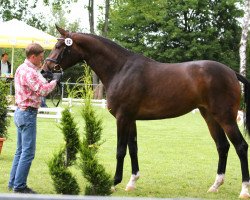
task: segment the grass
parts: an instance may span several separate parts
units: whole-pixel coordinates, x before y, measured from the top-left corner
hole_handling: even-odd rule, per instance
[[[137,187],[135,191],[127,192],[124,189],[130,177],[131,173],[130,159],[128,153],[125,159],[123,181],[116,188],[118,189],[112,196],[128,196],[151,197],[173,198],[186,197],[191,198],[214,199],[237,199],[241,189],[241,173],[239,160],[232,144],[230,149],[229,154],[225,184],[220,189],[218,194],[211,194],[206,192],[215,179],[218,159],[216,148],[204,121],[198,113],[194,114],[190,113],[179,118],[153,121],[137,121],[140,172],[141,176],[137,183]],[[53,153],[58,151],[59,147],[63,144],[63,137],[57,123],[52,119],[42,119],[38,118],[37,145],[36,155],[32,165],[28,179],[28,185],[41,194],[55,194],[47,164]],[[116,161],[116,123],[114,118],[106,109],[98,108],[96,110],[98,114],[103,120],[103,140],[105,140],[99,151],[99,160],[113,177],[114,174]],[[0,193],[9,193],[7,188],[10,170],[16,146],[16,131],[12,117],[9,129],[10,137],[4,144],[3,150],[0,156]],[[80,113],[82,107],[73,107],[72,111],[82,136],[83,128],[83,120]],[[72,172],[76,175],[83,195],[85,181],[77,166],[71,168]]]

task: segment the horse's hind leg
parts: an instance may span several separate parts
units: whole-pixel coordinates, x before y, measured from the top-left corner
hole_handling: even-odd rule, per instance
[[[129,138],[128,143],[130,158],[131,158],[132,174],[130,179],[127,185],[125,190],[127,191],[131,191],[131,190],[135,189],[135,184],[136,182],[139,178],[139,171],[138,156],[137,151],[138,153],[137,142],[137,137],[136,122],[133,122],[131,125],[131,127],[129,133]]]
[[[221,124],[228,137],[234,146],[236,150],[238,156],[240,160],[241,165],[242,177],[242,189],[239,197],[242,198],[250,198],[249,191],[248,192],[249,180],[249,176],[248,161],[248,157],[247,153],[248,149],[248,145],[241,134],[237,124],[235,120],[233,122],[233,120],[230,122],[222,122]]]
[[[226,167],[227,161],[228,153],[230,146],[230,145],[223,130],[220,126],[214,119],[211,115],[211,114],[206,111],[206,110],[201,108],[200,110],[201,114],[205,120],[207,124],[211,135],[216,145],[218,153],[219,158],[217,172],[216,178],[214,184],[209,188],[208,192],[218,192],[218,188],[224,183]]]
[[[116,166],[116,170],[114,180],[114,186],[118,184],[122,181],[123,175],[123,169],[124,159],[126,155],[127,146],[128,142],[129,132],[130,127],[130,123],[126,118],[121,116],[122,117],[117,118],[117,152],[116,157],[117,161]]]
[[[114,185],[116,185],[122,181],[123,173],[124,156],[125,157],[128,144],[129,147],[129,151],[131,159],[132,169],[132,175],[134,174],[135,175],[131,187],[127,187],[126,190],[130,190],[135,187],[135,182],[139,177],[139,171],[137,153],[136,124],[134,120],[131,120],[126,117],[123,116],[117,117],[117,162],[115,175],[114,180]]]

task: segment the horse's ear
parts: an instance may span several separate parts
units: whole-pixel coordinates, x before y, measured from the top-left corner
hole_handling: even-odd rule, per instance
[[[66,35],[66,31],[58,26],[59,25],[55,24],[56,28],[61,35]]]

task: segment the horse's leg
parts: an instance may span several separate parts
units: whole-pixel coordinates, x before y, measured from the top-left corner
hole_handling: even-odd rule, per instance
[[[127,185],[125,190],[127,191],[131,191],[131,190],[135,189],[135,184],[136,182],[139,178],[139,171],[138,156],[137,151],[138,153],[137,142],[137,137],[136,122],[134,122],[131,124],[131,128],[129,132],[129,138],[128,143],[130,158],[131,158],[132,174],[130,179]]]
[[[228,153],[230,146],[230,145],[223,130],[220,126],[206,110],[202,109],[200,109],[201,114],[205,120],[207,124],[211,135],[216,145],[218,153],[219,158],[217,172],[216,178],[214,184],[209,188],[208,192],[218,192],[218,188],[224,183],[226,167],[227,161]]]
[[[116,160],[117,158],[116,170],[114,180],[114,185],[115,185],[119,184],[122,180],[123,174],[123,170],[124,158],[126,155],[127,144],[128,144],[129,131],[131,127],[131,121],[126,119],[125,117],[118,117],[117,120],[117,151]]]
[[[248,157],[247,153],[248,149],[248,145],[242,135],[235,120],[230,123],[223,123],[221,124],[228,137],[234,146],[236,150],[238,156],[240,160],[241,165],[242,177],[242,189],[239,197],[242,198],[250,198],[250,195],[248,190],[249,182],[249,176],[248,161]]]

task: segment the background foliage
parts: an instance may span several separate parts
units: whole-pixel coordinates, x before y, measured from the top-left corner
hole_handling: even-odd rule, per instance
[[[8,106],[7,95],[9,91],[9,86],[7,85],[5,80],[0,80],[0,137],[5,138],[9,137],[8,136],[8,130],[7,130],[9,123],[9,118],[7,116],[7,112],[8,112],[7,108]]]
[[[241,32],[241,28],[238,19],[243,16],[242,5],[242,0],[166,0],[111,0],[109,23],[108,37],[121,45],[138,53],[142,53],[147,56],[161,62],[180,62],[194,60],[207,59],[219,61],[238,71],[239,67],[239,44]],[[50,6],[53,13],[53,19],[49,20],[41,14],[36,14],[32,13],[32,9],[37,6],[37,2],[42,0],[19,0],[16,4],[9,0],[5,1],[1,0],[0,18],[5,21],[15,18],[22,20],[33,26],[45,31],[55,36],[59,36],[54,26],[55,21],[60,26],[72,31],[77,31],[82,32],[81,25],[79,20],[71,21],[65,17],[65,13],[71,12],[68,5],[79,0],[65,0],[61,1],[55,0],[43,0],[43,6]],[[64,81],[71,77],[70,82],[73,82],[83,75],[81,67],[77,66],[66,71]],[[21,64],[22,57],[17,49],[15,59],[15,67]],[[100,17],[99,22],[99,33],[103,30],[104,21]],[[88,12],[88,8],[83,5],[82,12]],[[247,65],[249,62],[249,56],[247,56],[248,60]],[[248,69],[248,78],[250,78]]]
[[[3,21],[7,21],[13,19],[13,18],[27,22],[30,25],[35,27],[39,27],[40,30],[44,30],[46,29],[46,25],[42,19],[43,19],[43,15],[41,11],[41,13],[33,13],[32,10],[36,7],[37,3],[38,0],[28,1],[30,0],[20,0],[16,1],[8,0],[0,0],[0,4],[1,6],[0,11],[0,15]]]
[[[70,1],[44,0],[41,9],[40,13],[34,13],[33,9],[37,7],[38,0],[21,0],[17,1],[5,0],[0,0],[0,21],[6,21],[10,20],[14,18],[23,21],[32,26],[48,33],[56,37],[60,36],[55,28],[55,23],[58,25],[71,31],[81,31],[80,25],[78,20],[74,21],[69,21],[66,19],[65,12],[70,12],[67,4],[72,3],[77,1],[75,0]],[[70,82],[75,82],[79,77],[83,75],[80,65],[76,65],[75,67],[70,70],[67,70],[64,75],[63,81],[68,80],[70,76]],[[22,64],[25,58],[25,53],[24,49],[15,49],[14,60],[14,72],[19,65]],[[47,19],[43,12],[43,7],[46,7],[51,6],[54,18],[52,19]],[[0,48],[0,54],[7,52],[9,55],[9,60],[11,60],[12,54],[12,49],[8,48]],[[45,55],[45,59],[49,54],[50,50],[46,50]],[[49,24],[46,23],[49,20]]]
[[[110,21],[110,29],[108,33],[109,37],[120,43],[121,45],[138,53],[141,53],[154,59],[163,62],[180,62],[194,60],[208,59],[218,61],[228,65],[238,71],[239,63],[239,54],[238,52],[241,30],[237,19],[243,15],[242,11],[236,4],[237,0],[223,0],[219,1],[209,0],[157,0],[153,1],[147,0],[119,0],[114,2],[111,12]]]

